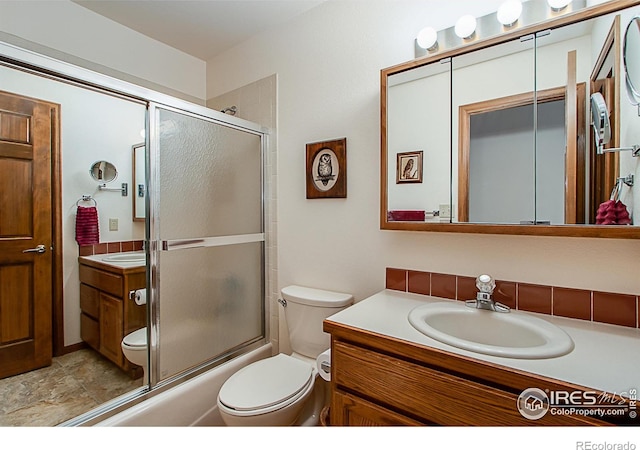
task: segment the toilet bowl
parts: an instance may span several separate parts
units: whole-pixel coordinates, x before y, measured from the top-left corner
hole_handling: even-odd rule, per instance
[[[258,361],[245,367],[233,375],[222,387],[218,397],[218,407],[225,423],[229,426],[254,426],[293,425],[299,417],[306,404],[307,400],[311,398],[314,390],[317,372],[309,363],[284,354],[278,355]]]
[[[128,334],[124,337],[121,343],[121,347],[124,355],[127,360],[132,363],[142,367],[143,371],[143,377],[146,377],[148,363],[147,340],[147,328],[145,327]]]
[[[317,425],[321,411],[326,403],[328,383],[319,376],[316,366],[316,357],[330,346],[330,336],[322,331],[322,321],[353,303],[352,295],[295,286],[290,286],[282,289],[282,300],[293,354],[287,355],[282,353],[253,363],[241,369],[230,377],[223,385],[218,395],[217,402],[218,409],[225,424],[229,426],[262,426]]]

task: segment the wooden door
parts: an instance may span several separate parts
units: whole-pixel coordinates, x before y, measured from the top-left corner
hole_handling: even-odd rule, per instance
[[[585,214],[585,173],[586,150],[585,123],[586,83],[577,83],[577,60],[576,51],[568,52],[567,72],[567,83],[565,95],[565,125],[566,137],[565,170],[565,224],[584,224],[586,219]]]
[[[52,196],[52,149],[56,146],[59,105],[0,91],[0,378],[15,375],[51,364],[52,352]]]
[[[591,179],[590,188],[590,224],[595,224],[598,209],[600,204],[609,200],[617,179],[619,172],[619,153],[615,152],[609,152],[602,154],[598,154],[593,138],[591,139],[590,154],[591,161],[590,164]],[[619,147],[619,131],[616,123],[618,115],[613,112],[619,109],[616,105],[615,82],[611,77],[603,80],[598,80],[592,83],[592,92],[600,92],[604,97],[610,116],[612,134],[610,142],[603,147],[607,148],[614,148]]]

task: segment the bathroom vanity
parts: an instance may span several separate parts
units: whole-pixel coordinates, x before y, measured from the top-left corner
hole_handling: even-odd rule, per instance
[[[129,296],[130,291],[146,288],[146,269],[144,261],[104,261],[108,255],[79,256],[80,299],[81,313],[81,337],[87,344],[135,378],[142,374],[141,369],[127,361],[122,352],[121,343],[124,336],[146,325],[146,305],[137,305]]]
[[[536,388],[547,393],[568,392],[583,401],[605,393],[611,397],[621,393],[612,404],[617,404],[621,400],[632,406],[638,382],[638,363],[631,350],[640,344],[640,330],[636,329],[534,314],[566,331],[574,341],[576,347],[567,355],[545,359],[518,359],[480,354],[442,343],[417,331],[407,319],[410,312],[421,305],[438,302],[459,302],[428,296],[385,290],[325,320],[323,329],[332,336],[331,410],[330,423],[337,426],[394,425],[479,425],[483,426],[578,425],[639,424],[633,414],[616,417],[598,417],[548,412],[538,419],[525,418],[518,410],[519,395],[525,390]]]

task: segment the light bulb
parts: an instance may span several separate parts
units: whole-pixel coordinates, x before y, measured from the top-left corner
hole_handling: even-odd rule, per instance
[[[570,4],[572,0],[547,0],[548,5],[550,6],[553,11],[559,11],[563,9],[568,5]]]
[[[417,36],[417,42],[420,47],[427,50],[434,50],[437,45],[437,32],[431,27],[426,27],[419,32]]]
[[[457,20],[455,27],[455,34],[462,39],[466,39],[472,36],[475,31],[477,22],[475,17],[471,15],[464,15]]]
[[[521,14],[523,9],[522,4],[520,0],[507,0],[500,6],[497,12],[497,18],[499,22],[503,25],[508,27],[514,25],[518,20]]]

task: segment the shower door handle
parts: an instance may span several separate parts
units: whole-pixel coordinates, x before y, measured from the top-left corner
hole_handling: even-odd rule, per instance
[[[42,244],[41,244],[36,247],[31,249],[29,249],[23,250],[23,253],[39,253],[39,254],[47,252],[46,251],[46,246]]]

